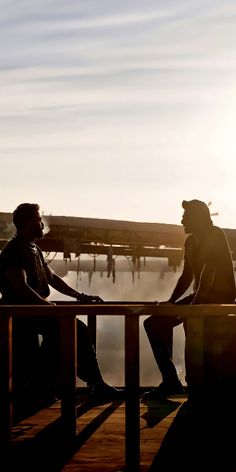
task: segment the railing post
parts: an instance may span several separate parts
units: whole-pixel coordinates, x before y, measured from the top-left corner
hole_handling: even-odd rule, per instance
[[[129,315],[125,317],[125,374],[126,396],[126,445],[125,443],[126,450],[125,454],[126,460],[126,468],[127,472],[138,472],[140,468],[140,418],[139,379],[139,317],[136,315]]]
[[[8,444],[10,444],[11,435],[12,419],[12,400],[11,396],[12,386],[12,316],[5,316],[4,314],[0,316],[0,447],[4,453],[4,447]]]
[[[185,352],[186,379],[188,386],[188,393],[189,399],[193,399],[196,397],[199,401],[202,394],[203,394],[204,374],[204,316],[191,316],[185,318],[186,337]]]
[[[62,387],[61,410],[62,420],[66,430],[70,437],[76,437],[76,381],[77,361],[76,324],[76,317],[62,317],[60,321],[61,331],[61,358],[62,380]]]

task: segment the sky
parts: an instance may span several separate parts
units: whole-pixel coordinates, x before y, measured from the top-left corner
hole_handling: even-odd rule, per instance
[[[181,200],[196,198],[212,203],[211,210],[220,214],[213,221],[224,227],[236,228],[236,138],[236,1],[226,0],[73,0],[0,0],[0,156],[1,160],[0,185],[0,212],[12,212],[18,204],[25,201],[39,203],[44,214],[76,216],[180,224],[182,212]]]

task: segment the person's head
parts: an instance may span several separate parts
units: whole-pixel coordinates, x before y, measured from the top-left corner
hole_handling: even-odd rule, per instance
[[[202,201],[195,199],[189,201],[183,200],[182,205],[184,211],[181,222],[185,230],[186,234],[194,233],[198,233],[205,232],[213,224],[210,215],[209,207]]]
[[[14,210],[13,215],[13,222],[17,230],[17,234],[20,234],[30,240],[38,239],[43,237],[43,231],[44,225],[40,213],[40,208],[38,204],[32,203],[22,203]]]

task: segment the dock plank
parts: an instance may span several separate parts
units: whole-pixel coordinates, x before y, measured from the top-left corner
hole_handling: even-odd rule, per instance
[[[147,406],[140,402],[140,446],[141,451],[140,472],[197,472],[204,470],[215,472],[236,472],[235,436],[231,432],[235,425],[236,420],[235,401],[219,404],[218,396],[202,403],[198,402],[193,405],[187,401],[187,397],[170,399],[165,402],[151,402]],[[74,444],[61,434],[57,424],[60,419],[60,400],[51,406],[24,420],[14,427],[12,443],[8,464],[4,472],[21,469],[25,472],[82,472],[125,472],[125,403],[107,403],[103,405],[92,406],[85,402],[78,405],[77,434]]]
[[[114,472],[123,471],[125,466],[125,403],[108,403],[101,405],[90,405],[85,402],[78,405],[77,432],[77,439],[75,444],[71,446],[61,459],[57,458],[54,468],[49,457],[50,468],[47,469],[47,457],[43,463],[43,443],[37,439],[47,427],[60,418],[60,400],[51,406],[22,421],[13,428],[12,447],[18,452],[18,456],[24,463],[24,470],[26,470],[25,454],[30,462],[30,455],[36,451],[45,470],[52,472],[61,470],[63,472]],[[161,403],[156,403],[151,405],[145,405],[140,402],[141,449],[141,458],[140,471],[145,472],[151,464],[153,459],[160,447],[164,438],[180,407],[187,398]],[[58,455],[65,451],[60,450],[60,438],[55,437],[55,441],[58,441]],[[51,451],[54,446],[57,451],[57,444],[50,446]],[[31,447],[34,442],[38,446]],[[20,454],[20,445],[23,446]]]

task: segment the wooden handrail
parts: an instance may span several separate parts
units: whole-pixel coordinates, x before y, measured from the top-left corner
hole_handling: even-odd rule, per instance
[[[104,303],[93,303],[89,304],[71,303],[62,303],[59,305],[0,305],[0,315],[15,316],[54,316],[58,317],[83,315],[96,316],[141,316],[145,315],[170,316],[192,317],[199,316],[221,316],[236,315],[236,304],[216,304],[188,305],[158,304],[147,302],[106,302]]]

